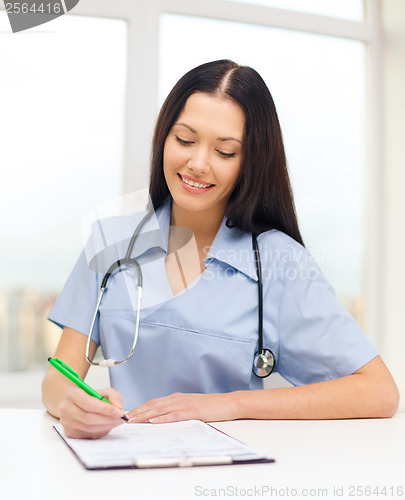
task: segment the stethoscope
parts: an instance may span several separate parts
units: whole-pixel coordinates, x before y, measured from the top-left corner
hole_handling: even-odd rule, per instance
[[[86,345],[86,358],[89,364],[97,366],[110,367],[124,363],[130,359],[134,352],[138,337],[140,317],[140,306],[142,295],[143,278],[141,268],[137,260],[130,257],[137,237],[142,227],[152,214],[154,210],[149,210],[143,218],[135,230],[131,238],[125,257],[113,263],[109,268],[105,274],[102,281],[96,303],[95,309],[90,327]],[[135,323],[135,330],[134,337],[130,352],[124,359],[118,361],[113,359],[105,359],[95,362],[90,359],[90,344],[96,320],[103,295],[110,277],[115,271],[120,272],[131,266],[135,267],[137,275],[137,311]],[[259,378],[266,378],[273,372],[276,360],[273,352],[269,349],[263,347],[263,286],[260,255],[256,234],[252,233],[252,245],[255,258],[258,281],[258,350],[254,356],[252,372]]]

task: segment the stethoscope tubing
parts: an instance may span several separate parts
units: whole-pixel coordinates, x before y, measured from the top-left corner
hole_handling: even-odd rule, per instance
[[[252,232],[252,241],[254,254],[255,258],[256,266],[258,281],[258,351],[261,352],[263,351],[263,287],[262,272],[260,254],[256,235]]]
[[[144,224],[153,214],[153,210],[149,209],[136,228],[131,238],[125,257],[113,263],[104,275],[97,299],[96,305],[88,335],[86,345],[86,359],[88,363],[94,366],[110,367],[115,365],[122,364],[129,360],[134,352],[138,338],[140,318],[140,307],[142,298],[143,282],[143,277],[141,268],[137,260],[130,257],[134,244],[139,233]],[[117,268],[121,272],[127,265],[135,266],[137,273],[137,310],[135,324],[135,330],[133,342],[129,353],[126,358],[118,361],[111,359],[104,359],[98,362],[94,361],[90,359],[90,345],[95,323],[103,295],[106,289],[110,277]]]

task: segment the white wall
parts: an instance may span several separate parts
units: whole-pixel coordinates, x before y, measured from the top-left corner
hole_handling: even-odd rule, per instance
[[[381,236],[383,240],[382,273],[383,286],[382,321],[382,355],[395,377],[405,400],[405,147],[405,0],[382,0],[383,40],[383,194],[383,230]],[[405,401],[402,400],[401,409],[405,412]]]

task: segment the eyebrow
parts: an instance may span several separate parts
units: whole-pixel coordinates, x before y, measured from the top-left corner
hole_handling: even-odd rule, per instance
[[[242,143],[242,141],[232,137],[218,137],[217,140],[225,142],[225,141],[229,141],[231,140],[239,142],[241,145]],[[173,125],[178,125],[183,126],[187,128],[193,133],[197,135],[198,135],[198,132],[188,125],[187,124],[178,122]]]

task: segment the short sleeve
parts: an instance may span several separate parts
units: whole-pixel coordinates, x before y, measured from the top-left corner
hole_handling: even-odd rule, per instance
[[[324,277],[319,267],[305,250],[298,262],[290,262],[284,273],[284,286],[280,304],[278,328],[279,342],[278,372],[294,385],[301,385],[339,378],[352,374],[379,354],[356,322],[337,297],[331,286]]]
[[[87,335],[89,331],[97,300],[98,290],[97,273],[90,269],[86,257],[85,252],[83,251],[49,315],[48,319],[61,327],[69,327]],[[99,344],[100,341],[98,317],[95,324],[92,338]]]

